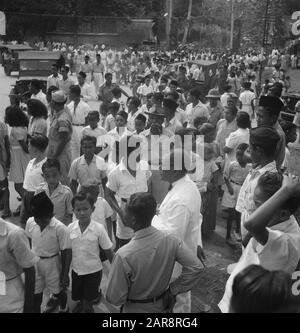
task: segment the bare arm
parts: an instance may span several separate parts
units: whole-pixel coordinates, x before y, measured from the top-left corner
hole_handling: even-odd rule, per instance
[[[104,250],[104,252],[106,256],[110,263],[112,263],[113,257],[114,257],[114,253],[113,249],[108,249],[110,250]]]

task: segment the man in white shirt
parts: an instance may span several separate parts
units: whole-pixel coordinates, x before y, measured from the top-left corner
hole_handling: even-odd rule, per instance
[[[29,90],[30,90],[31,95],[31,99],[35,99],[39,100],[46,106],[48,106],[48,101],[47,103],[46,95],[42,92],[41,87],[41,83],[39,80],[35,79],[33,79],[30,84]]]
[[[87,122],[87,116],[91,110],[88,104],[84,102],[81,98],[81,91],[79,86],[72,86],[70,89],[70,101],[71,101],[68,105],[72,118],[73,131],[71,141],[71,147],[72,161],[80,156],[80,143],[81,133]]]
[[[86,82],[86,77],[87,77],[86,73],[82,72],[79,72],[78,77],[78,84],[81,90],[81,96],[84,102],[86,102],[91,101],[93,97],[92,93],[92,89],[91,85]]]
[[[160,206],[158,216],[154,217],[152,224],[156,228],[167,232],[176,236],[185,243],[190,250],[196,255],[202,246],[202,240],[201,231],[202,217],[200,212],[201,204],[201,197],[197,188],[193,181],[186,175],[190,167],[190,155],[184,152],[180,149],[175,149],[172,153],[168,154],[164,159],[162,163],[162,179],[170,183],[170,190]],[[187,313],[191,312],[191,293],[189,292],[177,296],[177,301],[174,308],[174,312],[181,313]],[[175,265],[172,277],[175,278],[180,275],[182,267],[179,264]]]
[[[178,104],[174,101],[170,99],[164,99],[163,104],[163,108],[165,116],[165,121],[163,125],[164,130],[165,134],[169,136],[170,137],[174,137],[177,130],[183,128],[182,125],[176,117],[175,115]]]
[[[206,106],[200,101],[201,92],[198,88],[194,88],[192,89],[191,89],[188,96],[188,101],[191,103],[187,105],[186,110],[186,114],[188,119],[188,123],[187,127],[189,128],[194,127],[194,121],[196,118],[200,118],[205,117],[209,120],[209,112]]]
[[[96,60],[92,65],[92,82],[94,83],[95,91],[97,94],[99,90],[99,87],[103,84],[104,78],[104,73],[105,69],[104,66],[101,61],[101,56],[100,54],[96,54]]]
[[[244,227],[244,224],[247,219],[255,210],[255,204],[253,198],[255,189],[260,176],[267,172],[277,172],[275,160],[274,159],[277,142],[279,141],[279,136],[275,130],[269,127],[261,127],[250,130],[250,151],[253,168],[245,180],[240,190],[236,206],[236,210],[241,213],[241,231],[243,238],[246,234],[246,231]]]
[[[58,83],[59,89],[60,90],[64,91],[67,96],[69,97],[70,91],[71,86],[74,85],[74,82],[70,79],[68,75],[69,71],[69,67],[67,66],[63,66],[61,70],[62,76]]]
[[[54,86],[58,88],[59,88],[59,82],[62,78],[62,77],[58,72],[57,66],[54,63],[51,67],[51,71],[52,73],[47,79],[47,89],[48,91],[49,87]]]

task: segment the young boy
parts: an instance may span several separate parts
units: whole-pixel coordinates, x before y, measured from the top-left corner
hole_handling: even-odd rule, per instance
[[[48,197],[45,192],[41,192],[33,197],[31,201],[31,209],[33,216],[28,219],[25,230],[28,237],[30,238],[33,252],[40,258],[36,265],[36,278],[34,302],[34,313],[40,313],[43,296],[43,292],[47,289],[52,295],[47,305],[45,312],[53,312],[59,303],[59,312],[63,313],[68,312],[67,297],[65,290],[68,284],[68,268],[67,262],[68,252],[66,244],[68,234],[66,225],[64,225],[53,216],[53,205],[51,201]]]
[[[81,139],[81,147],[83,154],[82,156],[74,160],[71,165],[69,176],[71,183],[71,189],[74,195],[76,194],[77,190],[79,184],[81,188],[84,187],[97,186],[101,186],[100,192],[102,196],[107,181],[107,177],[106,173],[107,167],[104,159],[96,155],[95,155],[97,139],[91,136],[86,136]]]
[[[232,161],[229,165],[224,172],[224,177],[226,185],[222,201],[222,206],[228,210],[227,228],[226,239],[227,244],[231,246],[237,244],[232,240],[231,233],[232,223],[234,219],[236,223],[236,232],[235,234],[238,241],[241,241],[240,228],[240,213],[235,210],[235,208],[240,189],[249,172],[251,168],[251,164],[247,164],[247,161],[244,153],[248,149],[249,145],[244,143],[237,146],[236,157],[236,161]]]
[[[147,120],[146,116],[142,114],[139,114],[135,119],[135,131],[132,133],[138,135],[142,133],[145,129]]]
[[[46,151],[49,141],[47,137],[41,134],[36,134],[31,137],[28,148],[31,159],[28,164],[25,173],[24,181],[23,186],[24,191],[21,209],[20,220],[22,227],[25,227],[28,218],[32,216],[30,209],[30,201],[39,187],[44,181],[42,174],[42,166],[46,159]]]
[[[75,216],[77,220],[68,226],[68,246],[72,251],[72,299],[78,302],[72,313],[94,313],[92,303],[98,296],[98,290],[102,276],[102,265],[100,257],[100,246],[103,250],[105,255],[111,263],[113,256],[113,245],[109,238],[105,229],[102,225],[92,220],[91,216],[94,210],[94,199],[88,193],[80,193],[75,195],[72,201]]]
[[[48,159],[42,166],[42,175],[46,183],[36,190],[36,194],[43,192],[45,192],[52,202],[54,206],[54,214],[55,218],[67,226],[72,222],[73,209],[72,208],[71,201],[73,196],[70,188],[66,186],[61,184],[59,180],[60,178],[60,165],[58,160]]]
[[[108,104],[108,114],[105,120],[105,130],[108,132],[115,128],[116,126],[116,122],[115,118],[118,111],[119,111],[120,105],[119,103],[115,102]]]
[[[83,129],[81,133],[81,138],[85,136],[91,136],[96,138],[97,140],[97,145],[95,153],[97,155],[102,149],[102,147],[105,142],[105,137],[106,133],[107,133],[105,129],[99,125],[100,118],[99,113],[98,111],[93,111],[89,113],[87,120],[89,125],[83,128]]]

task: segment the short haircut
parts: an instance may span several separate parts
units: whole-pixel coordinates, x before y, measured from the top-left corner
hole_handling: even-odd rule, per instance
[[[74,94],[75,96],[80,97],[81,93],[81,89],[79,85],[72,85],[70,88],[70,93]]]
[[[149,93],[146,95],[146,99],[150,99],[155,95],[153,93]]]
[[[40,100],[34,99],[29,99],[27,102],[28,110],[30,114],[33,118],[39,118],[44,117],[42,118],[47,118],[48,112],[47,108]]]
[[[86,79],[86,75],[87,77],[86,73],[85,73],[82,71],[81,71],[77,74],[80,76],[85,79]]]
[[[130,100],[133,105],[137,108],[141,105],[141,102],[139,98],[135,97],[131,97]]]
[[[53,217],[54,210],[54,206],[52,202],[45,192],[41,192],[33,197],[30,201],[30,209],[32,214],[34,218],[49,218]]]
[[[70,69],[69,66],[63,66],[62,69],[66,69],[64,70],[68,73]]]
[[[88,117],[92,117],[95,118],[100,119],[100,116],[98,111],[94,110],[88,113]]]
[[[169,84],[170,85],[176,85],[174,86],[178,87],[178,82],[175,80],[171,80]]]
[[[260,176],[258,180],[257,187],[260,187],[269,199],[272,196],[281,188],[282,184],[283,178],[282,174],[274,172],[266,172],[266,173]]]
[[[168,78],[164,76],[161,77],[161,82],[169,83],[168,82]]]
[[[231,85],[225,85],[224,87],[224,91],[227,92],[229,92],[231,89],[232,88]]]
[[[179,96],[178,92],[174,91],[167,93],[167,97],[169,97],[170,96],[173,100],[178,101],[179,97]]]
[[[147,121],[146,115],[145,117],[143,114],[142,114],[138,114],[135,119],[135,120],[139,120],[143,122],[145,125]]]
[[[30,139],[30,144],[34,147],[38,149],[39,151],[43,152],[47,149],[49,141],[48,137],[42,134],[34,134]]]
[[[84,145],[82,144],[86,141],[93,143],[96,147],[97,144],[97,140],[96,137],[86,135],[82,137],[81,141],[81,145]]]
[[[58,160],[56,159],[47,159],[45,163],[42,166],[42,172],[45,173],[47,169],[54,168],[56,168],[60,173],[60,164]]]
[[[27,115],[17,106],[10,106],[6,108],[5,113],[5,123],[6,123],[11,127],[28,127],[28,126],[29,121]]]
[[[128,115],[128,113],[122,110],[116,113],[118,114],[115,116],[120,116],[124,118],[127,123]]]
[[[236,153],[244,153],[249,147],[250,146],[246,143],[242,143],[238,145],[236,151]]]
[[[114,103],[110,103],[108,106],[108,110],[112,110],[111,109],[115,111],[118,111],[120,107],[120,104],[117,102],[112,102]]]
[[[110,75],[112,78],[112,73],[106,73],[105,75],[105,79],[107,79]]]
[[[82,191],[78,193],[76,193],[71,202],[73,208],[74,210],[75,204],[77,201],[81,202],[86,200],[87,201],[88,201],[91,207],[94,207],[94,199],[91,194],[87,192]]]
[[[41,83],[40,81],[36,79],[32,79],[30,85],[31,83],[31,86],[38,90],[41,90]]]
[[[198,89],[198,88],[194,88],[190,90],[189,94],[197,99],[200,99],[201,95],[201,90]]]
[[[246,82],[244,83],[244,87],[247,91],[248,90],[251,88],[251,82]]]
[[[114,87],[111,91],[112,95],[115,97],[119,95],[121,95],[121,93],[122,93],[120,88],[118,87]]]
[[[152,220],[156,213],[156,205],[157,207],[156,201],[152,194],[148,193],[136,193],[132,195],[131,196],[127,205],[127,209],[129,213],[135,217],[139,224],[146,227],[151,225]]]
[[[240,128],[244,129],[251,128],[251,122],[249,114],[246,112],[240,111],[237,115],[237,120],[236,118],[237,126]]]

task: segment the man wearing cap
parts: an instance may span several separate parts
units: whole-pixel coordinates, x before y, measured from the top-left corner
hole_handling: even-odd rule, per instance
[[[270,96],[261,96],[259,103],[259,108],[256,114],[257,116],[257,123],[258,127],[263,126],[270,126],[276,130],[280,138],[276,148],[275,154],[275,158],[277,169],[280,170],[284,160],[285,156],[285,150],[286,144],[284,131],[282,129],[278,121],[279,116],[281,111],[283,110],[284,106],[282,102],[278,97]]]
[[[170,186],[170,190],[164,199],[159,209],[158,216],[155,216],[152,222],[153,226],[158,229],[174,235],[184,242],[195,256],[198,252],[198,246],[202,247],[201,225],[202,221],[202,217],[200,212],[201,204],[201,197],[195,183],[189,178],[187,174],[191,167],[190,154],[180,149],[175,149],[165,156],[162,162],[162,180],[169,182]],[[191,293],[187,292],[177,296],[174,312],[179,313],[191,313]],[[173,271],[172,278],[175,279],[180,275],[182,268],[180,265],[176,264]]]
[[[51,102],[54,113],[52,121],[50,125],[49,134],[49,140],[47,157],[52,159],[56,159],[60,162],[61,180],[62,184],[67,185],[69,184],[68,177],[69,170],[71,165],[71,149],[70,144],[72,133],[72,117],[69,110],[65,105],[67,98],[63,91],[57,91],[52,94],[52,102]]]
[[[163,104],[163,108],[165,116],[165,121],[163,125],[164,131],[167,136],[172,137],[175,135],[176,131],[184,127],[182,125],[179,121],[175,116],[175,113],[177,109],[178,105],[176,102],[170,99],[164,99]]]
[[[250,130],[250,152],[252,161],[253,169],[246,178],[240,190],[236,206],[236,210],[241,213],[241,231],[243,238],[246,234],[246,231],[244,227],[244,223],[256,208],[253,198],[254,193],[259,177],[267,172],[278,172],[276,166],[275,157],[276,147],[280,139],[279,135],[275,129],[271,127],[262,126]]]
[[[220,100],[220,96],[218,90],[219,89],[211,89],[206,97],[208,99],[209,103],[207,107],[210,115],[208,121],[210,123],[214,126],[216,126],[219,120],[222,119],[223,114],[223,110],[219,102]]]

